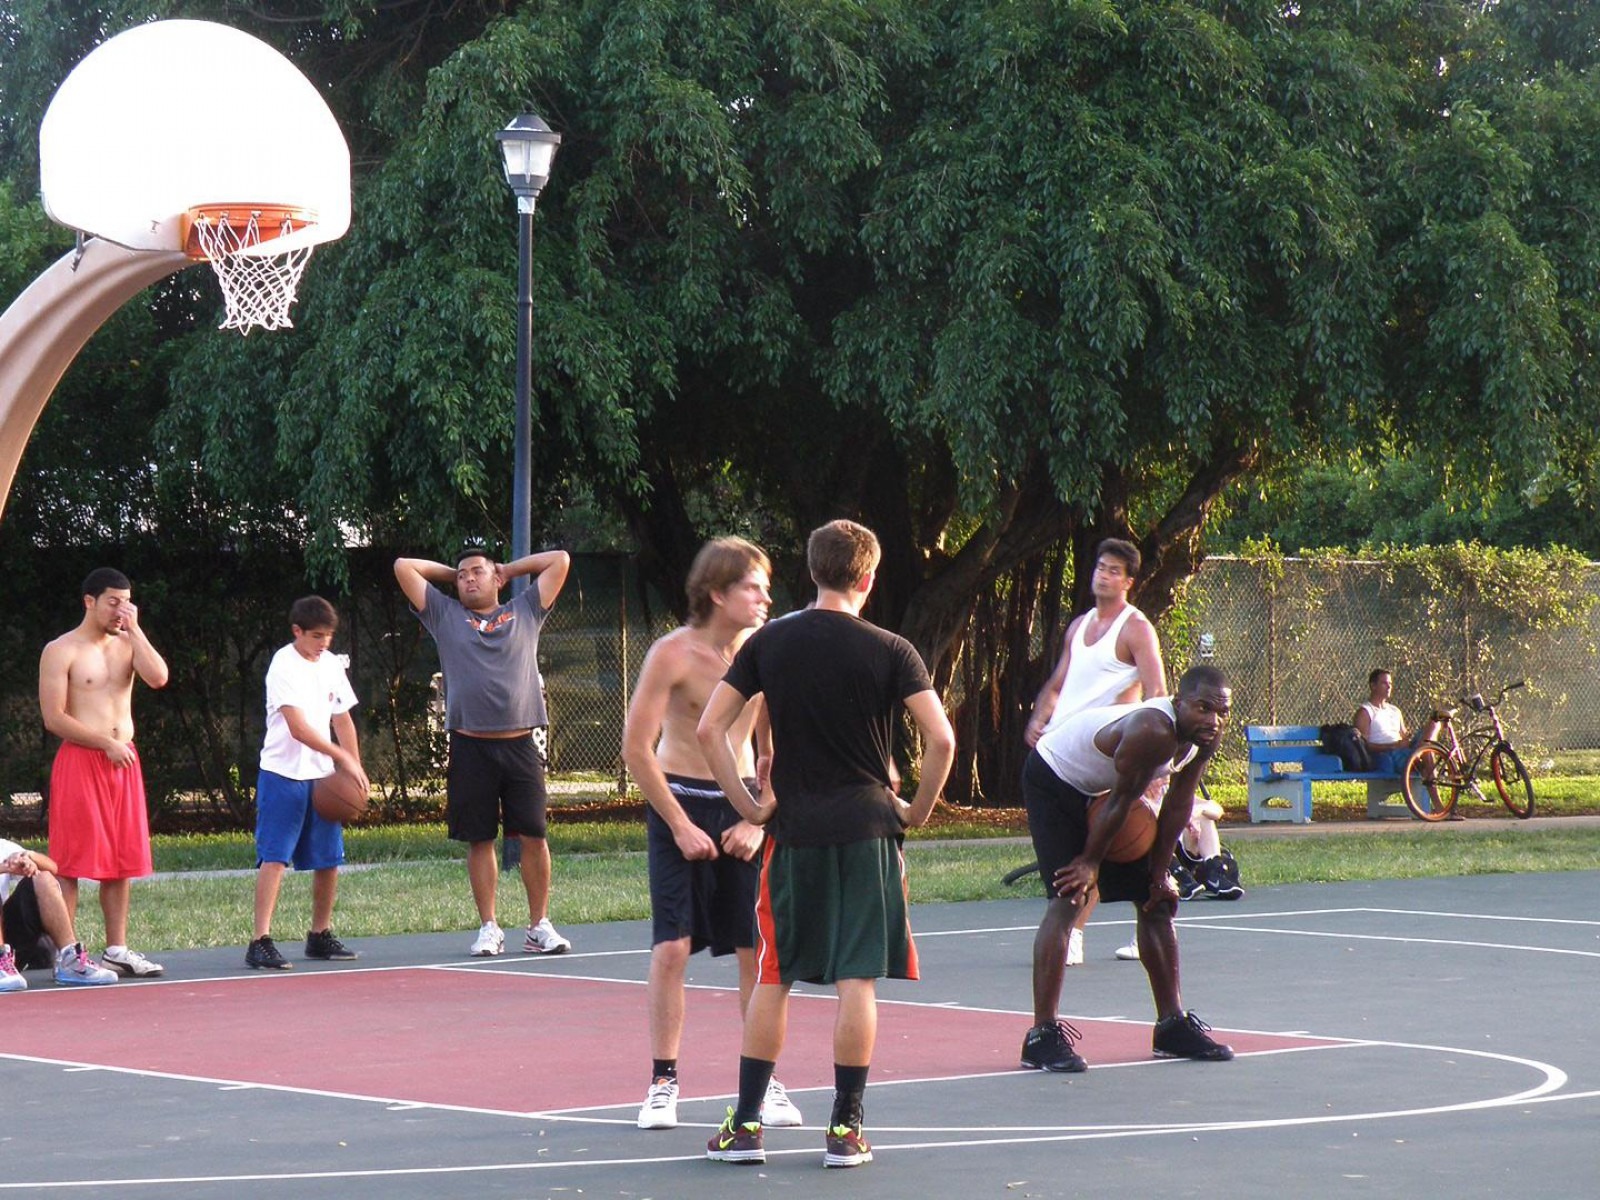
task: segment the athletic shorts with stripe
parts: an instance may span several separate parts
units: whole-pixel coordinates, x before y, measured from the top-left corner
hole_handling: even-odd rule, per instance
[[[652,945],[689,938],[692,953],[709,948],[714,957],[753,947],[755,930],[754,910],[759,874],[758,861],[745,861],[721,852],[721,834],[741,819],[715,782],[667,774],[669,788],[689,819],[718,845],[719,853],[715,859],[690,861],[684,858],[666,821],[651,807],[646,812],[648,865],[652,918]]]
[[[833,846],[788,848],[769,835],[764,855],[757,911],[758,982],[763,984],[832,983],[842,979],[888,978],[919,979],[919,964],[909,923],[907,885],[900,838],[876,838]]]
[[[1057,871],[1082,853],[1088,838],[1088,808],[1091,798],[1059,778],[1035,749],[1029,753],[1023,769],[1022,793],[1036,858],[1047,895],[1056,899],[1054,879]],[[1140,905],[1150,898],[1151,880],[1146,857],[1131,863],[1101,862],[1097,886],[1101,901],[1129,901]]]

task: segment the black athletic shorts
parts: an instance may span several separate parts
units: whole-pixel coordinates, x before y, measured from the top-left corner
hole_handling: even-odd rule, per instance
[[[760,871],[759,859],[747,862],[721,852],[721,834],[740,820],[736,811],[714,782],[667,775],[673,794],[689,819],[717,843],[720,851],[715,860],[685,860],[665,820],[651,807],[646,812],[649,885],[652,915],[652,945],[689,937],[691,953],[709,948],[713,957],[754,946],[756,898]]]
[[[543,767],[532,735],[505,739],[475,738],[451,730],[447,774],[447,829],[450,839],[470,843],[495,840],[502,824],[506,835],[545,838],[547,830],[547,797]]]
[[[1060,779],[1035,749],[1028,754],[1022,774],[1022,793],[1035,853],[1047,896],[1057,898],[1054,880],[1056,872],[1082,853],[1088,838],[1088,809],[1091,798]],[[1148,858],[1143,857],[1131,863],[1102,862],[1097,880],[1101,901],[1128,901],[1140,905],[1149,899],[1151,885]]]
[[[37,901],[34,879],[26,878],[20,880],[0,910],[0,923],[3,923],[4,941],[12,946],[18,968],[25,969],[52,966],[52,957],[47,947],[40,943],[45,933]]]

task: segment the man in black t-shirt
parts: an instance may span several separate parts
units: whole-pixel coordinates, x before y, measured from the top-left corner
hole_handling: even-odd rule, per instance
[[[767,624],[748,639],[708,702],[696,733],[717,781],[743,817],[757,824],[772,822],[764,854],[757,906],[757,982],[746,1012],[740,1064],[739,1101],[708,1145],[708,1157],[717,1161],[764,1162],[760,1107],[785,1036],[789,990],[795,981],[833,983],[840,999],[834,1032],[836,1099],[826,1133],[825,1166],[848,1167],[871,1161],[871,1150],[861,1131],[862,1101],[876,1033],[876,978],[918,978],[916,953],[909,926],[901,838],[903,829],[927,821],[954,760],[954,734],[922,661],[907,641],[860,619],[881,553],[873,532],[841,519],[812,532],[807,563],[819,593],[814,607]],[[758,803],[740,778],[729,734],[747,702],[764,695],[772,729],[774,756],[770,788]],[[917,793],[909,805],[896,796],[891,783],[891,745],[902,711],[911,713],[925,744]]]

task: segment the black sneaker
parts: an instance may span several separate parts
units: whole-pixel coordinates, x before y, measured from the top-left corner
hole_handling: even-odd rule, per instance
[[[1168,870],[1176,886],[1181,900],[1189,900],[1202,890],[1202,885],[1183,859],[1176,856]]]
[[[1245,890],[1240,886],[1237,862],[1229,852],[1225,850],[1218,855],[1206,861],[1199,870],[1198,877],[1205,889],[1212,897],[1222,900],[1237,900],[1243,896]]]
[[[292,964],[283,957],[270,936],[264,936],[252,941],[248,946],[245,958],[246,966],[255,969],[292,970]]]
[[[357,953],[351,950],[340,941],[330,928],[323,931],[309,931],[305,942],[305,956],[310,959],[345,961],[353,960],[359,957]]]
[[[1230,1060],[1235,1056],[1232,1048],[1209,1037],[1210,1027],[1190,1011],[1158,1021],[1154,1028],[1153,1039],[1153,1052],[1157,1057],[1190,1059],[1217,1062]]]
[[[1076,1041],[1081,1039],[1081,1033],[1068,1023],[1059,1020],[1051,1023],[1034,1027],[1028,1031],[1021,1050],[1020,1063],[1023,1068],[1063,1073],[1077,1073],[1087,1071],[1087,1062],[1072,1049]]]

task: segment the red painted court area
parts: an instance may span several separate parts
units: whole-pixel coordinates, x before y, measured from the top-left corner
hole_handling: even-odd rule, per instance
[[[39,991],[7,998],[3,1043],[7,1053],[191,1077],[520,1113],[637,1105],[650,1067],[643,985],[567,978],[537,972],[421,968],[351,970],[61,992]],[[1026,1016],[883,1002],[872,1080],[949,1078],[1015,1069]],[[716,1095],[736,1087],[739,1028],[736,992],[690,989],[680,1069],[687,1095]],[[780,1073],[789,1088],[832,1087],[831,1031],[835,1007],[831,997],[796,995],[791,999],[789,1036]],[[1150,1025],[1076,1020],[1085,1037],[1079,1048],[1095,1066],[1149,1059]],[[1226,1039],[1240,1052],[1322,1044],[1318,1039],[1230,1033]]]

